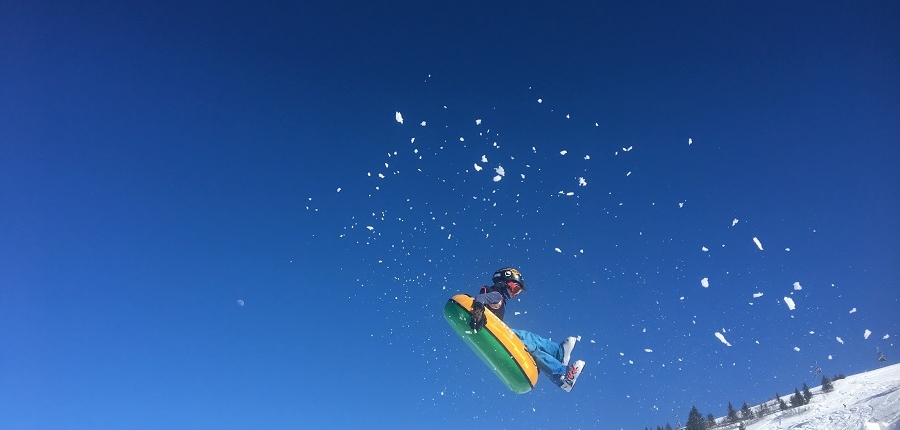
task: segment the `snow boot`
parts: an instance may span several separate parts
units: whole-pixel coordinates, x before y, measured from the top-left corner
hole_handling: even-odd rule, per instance
[[[585,362],[581,360],[577,360],[573,365],[568,367],[566,374],[560,377],[560,387],[567,392],[571,391],[578,377],[582,371],[585,364]]]

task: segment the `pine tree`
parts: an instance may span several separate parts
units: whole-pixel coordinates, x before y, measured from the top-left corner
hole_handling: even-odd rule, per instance
[[[735,410],[732,405],[730,401],[728,404],[728,408],[727,419],[729,423],[734,423],[738,421],[739,421],[738,415],[736,410]]]
[[[788,406],[780,396],[776,393],[776,398],[778,403],[779,409],[779,410],[784,411],[788,409]]]
[[[794,408],[804,405],[805,403],[803,396],[798,389],[795,388],[795,392],[794,395],[792,395],[790,399],[791,403],[791,407]]]
[[[804,404],[808,404],[813,396],[809,388],[805,382],[803,385],[803,392]]]
[[[707,414],[706,423],[706,428],[709,429],[716,427],[716,420],[713,414],[709,413]]]
[[[753,418],[753,413],[750,407],[747,402],[744,402],[742,407],[741,410],[741,418],[742,420],[746,420],[752,418]]]
[[[663,428],[659,425],[657,425],[656,430],[663,430]]]
[[[822,388],[823,392],[828,393],[834,390],[834,387],[832,383],[832,380],[826,376],[823,376],[822,381]]]
[[[770,407],[768,403],[769,402],[763,402],[760,406],[758,416],[761,417],[768,415],[770,412]]]
[[[685,430],[705,430],[703,422],[702,416],[694,405],[692,407],[687,421]]]
[[[665,430],[673,430],[672,426],[667,422],[666,427],[665,425]]]

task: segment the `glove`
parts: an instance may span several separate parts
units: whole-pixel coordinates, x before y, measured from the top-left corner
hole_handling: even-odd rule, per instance
[[[472,308],[472,315],[469,322],[470,327],[474,330],[477,331],[484,327],[486,323],[486,318],[484,314],[485,310],[484,305],[480,302],[474,301]]]

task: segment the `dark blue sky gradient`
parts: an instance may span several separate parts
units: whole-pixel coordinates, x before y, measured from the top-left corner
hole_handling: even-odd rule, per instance
[[[900,6],[895,2],[803,2],[759,4],[696,2],[625,4],[506,2],[251,2],[8,2],[0,11],[0,429],[176,428],[455,428],[477,424],[498,428],[638,428],[685,421],[690,407],[724,416],[727,403],[759,402],[808,382],[816,362],[829,374],[872,370],[876,346],[896,360],[900,293],[900,173]],[[556,339],[581,335],[573,357],[587,361],[586,372],[568,395],[543,379],[529,395],[511,395],[446,326],[440,308],[456,292],[474,293],[502,264],[520,267],[530,288],[508,311],[508,324]],[[491,181],[499,164],[507,171],[501,182]],[[798,308],[789,312],[784,297],[792,296]],[[713,337],[723,330],[731,348]]]

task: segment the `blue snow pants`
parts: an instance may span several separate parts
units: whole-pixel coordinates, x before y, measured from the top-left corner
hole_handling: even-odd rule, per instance
[[[563,351],[560,345],[549,340],[527,331],[513,329],[513,332],[518,336],[534,359],[539,369],[547,375],[551,379],[558,384],[560,379],[566,372],[566,366],[562,365],[563,355]]]

